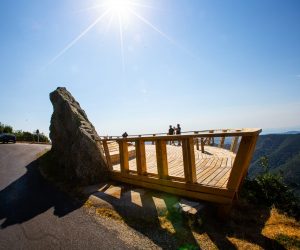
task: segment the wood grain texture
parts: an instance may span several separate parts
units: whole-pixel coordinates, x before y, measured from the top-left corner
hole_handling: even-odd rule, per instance
[[[245,175],[244,173],[246,172],[248,168],[255,148],[256,142],[258,136],[243,136],[241,140],[236,159],[235,160],[229,178],[227,185],[228,190],[229,189],[235,190],[237,191],[239,187],[240,183]]]
[[[119,144],[120,160],[120,164],[121,172],[123,173],[127,173],[129,170],[129,159],[128,150],[128,146],[127,142],[123,141],[120,141]]]
[[[192,135],[161,136],[161,134],[157,134],[151,138],[147,135],[130,138],[117,139],[114,141],[119,143],[119,148],[116,147],[115,143],[111,143],[102,140],[105,153],[105,155],[112,156],[111,152],[119,151],[120,157],[119,162],[111,162],[112,168],[111,177],[115,180],[188,197],[205,200],[226,205],[221,207],[219,211],[225,215],[230,209],[232,202],[237,193],[249,166],[260,129],[243,129],[239,130],[227,129],[223,130],[212,130],[205,132],[196,132]],[[225,137],[232,137],[231,145],[225,144]],[[219,142],[217,146],[214,142],[215,137],[220,137]],[[135,157],[130,157],[129,152],[131,152],[135,152]],[[167,142],[175,142],[167,146]],[[129,151],[128,148],[133,148],[133,151]],[[107,161],[109,165],[109,157]],[[241,140],[239,144],[239,137]]]
[[[195,167],[197,183],[202,184],[202,181],[205,181],[206,185],[221,187],[227,184],[228,177],[226,174],[231,171],[232,165],[235,158],[235,154],[228,150],[216,147],[210,146],[205,146],[205,152],[203,153],[194,146],[195,163]],[[181,178],[185,178],[184,171],[184,165],[183,160],[182,147],[178,146],[170,145],[166,145],[167,160],[168,166],[168,176]],[[156,145],[145,145],[146,173],[154,174],[158,174],[157,168]],[[129,162],[129,171],[137,171],[137,164],[136,159],[130,159]],[[120,172],[120,163],[113,165],[113,169]],[[208,178],[209,174],[213,176],[213,178]]]
[[[195,160],[194,147],[193,138],[187,138],[182,141],[182,148],[184,171],[186,182],[191,183],[195,183],[197,182],[196,169],[195,164]]]
[[[140,140],[137,140],[135,144],[136,150],[136,160],[137,172],[139,175],[143,175],[147,172],[146,161],[145,145],[144,141]]]
[[[157,170],[158,174],[161,179],[166,179],[168,176],[168,163],[167,156],[166,141],[160,140],[159,139],[156,143],[156,152],[157,166]]]

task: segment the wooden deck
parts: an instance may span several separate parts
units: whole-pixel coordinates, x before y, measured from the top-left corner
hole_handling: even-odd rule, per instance
[[[209,201],[219,204],[221,213],[228,212],[235,198],[246,175],[256,143],[259,134],[262,129],[216,129],[218,130],[194,131],[190,131],[180,135],[165,135],[159,134],[130,136],[126,138],[114,137],[104,137],[101,141],[106,159],[106,163],[111,170],[111,179],[143,187],[162,191],[182,196]],[[169,144],[174,141],[181,144],[179,146]]]
[[[205,146],[205,152],[203,153],[195,148],[195,161],[197,177],[197,183],[209,186],[221,188],[225,188],[227,184],[228,180],[236,154],[226,149],[221,148],[213,146]],[[182,149],[180,146],[168,145],[167,146],[168,166],[169,176],[173,177],[184,178],[184,169],[183,162]],[[155,145],[145,145],[146,153],[146,157],[147,173],[154,174],[158,174],[157,169],[156,150]],[[136,158],[132,158],[134,159],[129,160],[129,170],[133,172],[137,172]],[[120,164],[113,164],[113,171],[121,172]]]

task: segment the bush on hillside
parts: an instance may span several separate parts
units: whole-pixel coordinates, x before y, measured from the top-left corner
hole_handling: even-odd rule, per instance
[[[274,206],[278,209],[284,212],[293,217],[300,218],[300,205],[298,198],[294,194],[292,190],[285,184],[283,180],[282,173],[271,173],[269,170],[269,162],[268,157],[264,156],[260,158],[260,165],[262,168],[262,172],[252,179],[246,178],[242,189],[241,196],[245,198],[250,202],[255,204],[269,206]]]

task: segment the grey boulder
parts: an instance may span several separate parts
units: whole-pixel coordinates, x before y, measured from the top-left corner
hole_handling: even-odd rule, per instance
[[[94,127],[88,119],[87,115],[74,98],[64,87],[59,87],[50,94],[50,99],[53,105],[54,110],[51,118],[50,133],[50,138],[52,142],[52,152],[57,162],[57,167],[66,180],[76,182],[83,185],[91,184],[107,180],[109,176],[109,169],[106,162],[101,145],[99,141],[99,137]]]

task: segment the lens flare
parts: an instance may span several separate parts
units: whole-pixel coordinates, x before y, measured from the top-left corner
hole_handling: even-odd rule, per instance
[[[131,2],[127,0],[109,0],[107,3],[107,7],[115,14],[122,16],[123,15],[127,15],[130,9]]]
[[[198,59],[195,55],[176,42],[175,40],[161,30],[151,22],[140,14],[136,8],[155,8],[152,6],[144,4],[139,0],[107,0],[105,1],[101,1],[101,3],[79,11],[99,10],[100,12],[99,17],[85,29],[76,37],[59,52],[49,63],[50,65],[54,62],[70,49],[84,36],[100,22],[104,21],[106,16],[110,16],[107,22],[107,30],[111,24],[113,19],[117,20],[120,40],[120,47],[122,66],[124,72],[125,67],[124,42],[125,42],[124,29],[130,18],[128,17],[133,17],[143,23],[154,31],[177,47],[184,51],[191,56]]]

